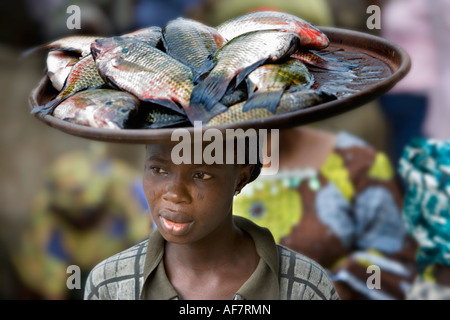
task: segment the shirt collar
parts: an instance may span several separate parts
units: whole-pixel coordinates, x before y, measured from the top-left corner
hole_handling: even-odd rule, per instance
[[[254,272],[236,293],[235,298],[250,300],[274,300],[279,298],[279,282],[278,278],[279,270],[278,252],[272,235],[268,229],[260,227],[251,221],[239,216],[233,216],[234,222],[240,229],[248,233],[253,240],[256,248],[257,254],[261,257],[258,265]],[[152,300],[163,300],[178,299],[178,295],[168,279],[165,272],[163,259],[165,239],[161,235],[158,230],[154,230],[151,234],[148,243],[144,267],[144,281],[140,297],[141,299]]]

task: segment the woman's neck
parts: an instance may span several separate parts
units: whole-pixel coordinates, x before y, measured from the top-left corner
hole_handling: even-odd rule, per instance
[[[164,263],[167,276],[169,280],[182,299],[231,299],[237,291],[251,275],[257,267],[259,260],[253,239],[247,234],[233,224],[232,231],[225,235],[219,231],[204,241],[186,244],[165,243]]]

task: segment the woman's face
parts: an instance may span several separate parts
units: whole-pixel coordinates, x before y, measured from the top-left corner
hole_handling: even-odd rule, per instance
[[[242,188],[242,178],[247,182],[251,172],[251,166],[247,165],[221,164],[210,165],[198,164],[187,164],[175,165],[171,159],[171,151],[173,146],[168,144],[161,145],[149,145],[147,148],[143,186],[152,217],[162,235],[167,241],[182,244],[191,243],[204,239],[231,221],[233,196],[236,190]]]

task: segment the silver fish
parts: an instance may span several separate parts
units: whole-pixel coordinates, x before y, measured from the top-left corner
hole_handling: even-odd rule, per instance
[[[37,106],[31,110],[31,115],[39,112],[44,115],[51,114],[56,106],[64,100],[76,93],[87,89],[98,88],[105,85],[105,82],[99,74],[94,61],[92,55],[88,54],[80,60],[72,67],[61,92],[53,99],[44,105],[42,106]]]
[[[226,110],[226,107],[218,103],[222,98],[232,80],[235,80],[234,87],[237,87],[247,75],[261,65],[267,62],[273,62],[290,55],[298,50],[300,46],[300,40],[298,34],[271,30],[246,33],[235,38],[220,48],[205,61],[202,71],[201,76],[195,78],[193,82],[198,82],[192,92],[190,101],[192,108],[195,112],[194,116],[196,119],[206,123],[210,119],[216,115]]]
[[[62,102],[55,108],[53,115],[57,118],[76,124],[98,128],[113,129],[121,129],[126,128],[127,122],[132,115],[138,111],[139,104],[139,100],[131,94],[122,91],[110,89],[91,89],[73,95]]]
[[[293,32],[299,35],[302,47],[310,49],[323,49],[329,45],[329,40],[327,36],[316,27],[310,23],[296,16],[284,12],[272,11],[256,11],[229,20],[219,25],[217,29],[222,36],[228,41],[245,33],[260,30],[283,30],[287,32]]]
[[[48,53],[46,62],[47,68],[47,74],[53,86],[57,91],[61,91],[68,76],[72,68],[79,60],[79,56],[66,51],[60,50],[52,51]]]
[[[254,108],[244,112],[243,109],[245,102],[241,102],[230,107],[227,111],[216,116],[209,121],[205,126],[217,126],[225,124],[232,124],[244,121],[248,121],[266,118],[278,114],[282,114],[299,110],[337,99],[336,96],[326,93],[320,90],[308,89],[293,91],[288,91],[284,92],[275,113],[273,113],[263,104],[258,108]]]
[[[92,45],[92,51],[99,71],[105,79],[114,86],[133,94],[141,100],[160,104],[181,114],[186,114],[186,111],[189,107],[189,101],[193,86],[192,80],[193,74],[190,68],[163,52],[145,43],[134,39],[112,38],[109,38],[97,41]]]
[[[97,36],[90,36],[78,35],[76,36],[70,36],[55,40],[40,46],[34,47],[30,49],[25,51],[21,56],[27,56],[41,50],[49,50],[47,51],[56,50],[61,50],[68,51],[79,54],[82,58],[90,53],[90,47],[93,42],[97,39],[104,38]]]
[[[195,71],[199,71],[203,64],[203,63],[208,56],[226,43],[226,42],[216,29],[190,19],[182,18],[178,18],[168,22],[162,29],[164,47],[165,47],[167,53],[190,67]]]
[[[288,89],[292,89],[296,87],[300,87],[304,89],[312,86],[314,82],[314,78],[305,65],[299,60],[291,58],[284,62],[262,65],[249,74],[246,80],[249,91],[249,97],[244,106],[243,111],[255,108],[259,108],[262,104],[266,105],[273,114],[276,109],[284,91]]]

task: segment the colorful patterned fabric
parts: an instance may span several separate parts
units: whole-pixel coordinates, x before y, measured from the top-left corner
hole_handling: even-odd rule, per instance
[[[20,248],[13,258],[18,275],[22,283],[40,299],[82,299],[82,290],[68,290],[66,283],[68,276],[67,269],[71,264],[80,267],[83,285],[89,271],[100,261],[146,238],[151,230],[151,220],[142,188],[142,178],[138,172],[123,162],[81,151],[76,151],[64,155],[48,168],[45,188],[39,191],[33,204],[28,224],[23,236]]]
[[[417,262],[421,277],[428,267],[434,264],[450,266],[450,141],[439,141],[431,139],[415,138],[406,147],[399,163],[399,172],[405,181],[407,188],[403,211],[403,215],[408,231],[416,240],[419,246],[419,251],[417,255]]]
[[[312,258],[331,271],[336,282],[341,282],[352,288],[352,295],[347,298],[378,299],[403,299],[415,276],[415,244],[408,236],[402,220],[401,211],[402,197],[394,177],[394,171],[387,156],[381,152],[377,152],[363,141],[345,132],[340,132],[335,147],[319,170],[305,168],[281,170],[275,175],[262,175],[252,183],[244,187],[234,202],[234,214],[243,216],[271,230],[277,242],[305,255]],[[367,284],[370,264],[379,266],[381,271],[381,289],[371,289]]]

